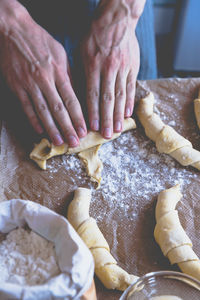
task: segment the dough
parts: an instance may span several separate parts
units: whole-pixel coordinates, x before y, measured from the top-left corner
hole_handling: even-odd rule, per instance
[[[170,295],[164,295],[160,296],[155,296],[150,298],[150,300],[184,300],[181,298],[176,296]]]
[[[97,276],[102,282],[106,288],[111,289],[117,289],[123,291],[139,277],[129,274],[119,266],[118,267],[117,262],[111,254],[109,246],[103,235],[97,225],[95,220],[89,216],[89,208],[91,197],[91,191],[85,188],[78,188],[75,192],[74,197],[72,201],[69,206],[68,210],[67,217],[69,221],[79,234],[90,250],[93,256],[95,263],[95,272]]]
[[[56,146],[52,144],[46,139],[42,139],[40,143],[36,145],[33,150],[30,154],[30,158],[36,162],[40,168],[46,170],[46,161],[52,157],[59,155],[65,154],[69,154],[78,153],[78,155],[83,161],[86,167],[87,173],[91,178],[91,180],[97,182],[97,188],[99,188],[101,180],[101,174],[103,167],[102,163],[98,155],[98,151],[101,145],[102,144],[119,137],[121,133],[114,133],[111,139],[104,139],[99,132],[89,132],[87,136],[81,139],[80,140],[80,145],[75,148],[71,148],[65,143],[60,146]],[[124,120],[124,125],[123,132],[136,128],[136,124],[133,118],[128,118]]]
[[[180,191],[180,185],[178,184],[173,187],[169,189],[161,191],[158,196],[158,199],[155,212],[156,220],[156,222],[164,215],[170,211],[173,211],[178,203],[182,197],[182,195]]]
[[[65,154],[68,148],[67,144],[65,144],[65,143],[60,146],[56,146],[52,144],[46,139],[42,139],[39,144],[35,144],[33,151],[30,154],[30,158],[36,162],[40,168],[45,170],[46,168],[46,161],[50,158],[54,156]]]
[[[200,170],[200,152],[194,149],[189,141],[176,132],[173,128],[169,126],[164,124],[158,115],[153,112],[154,98],[153,94],[150,92],[146,97],[141,99],[138,104],[137,113],[140,121],[144,127],[146,135],[152,140],[156,143],[157,150],[161,153],[165,153],[168,154],[177,160],[181,165],[186,166],[190,165]]]
[[[200,99],[195,99],[194,102],[194,110],[197,123],[197,124],[200,130]]]
[[[97,189],[99,188],[101,181],[101,174],[103,167],[103,165],[99,157],[98,156],[98,151],[101,145],[98,145],[78,153],[78,155],[84,163],[86,167],[87,173],[90,177],[92,181],[97,182]]]
[[[181,186],[177,185],[169,189],[163,191],[159,194],[157,203],[156,208],[156,224],[154,232],[154,236],[156,241],[159,245],[164,255],[167,256],[171,263],[172,264],[178,264],[179,268],[185,273],[194,277],[200,280],[200,261],[198,257],[195,253],[192,248],[192,243],[182,227],[179,219],[177,210],[175,210],[176,204],[180,201],[181,195],[180,191],[180,187]]]
[[[156,241],[159,245],[164,255],[166,256],[170,250],[180,245],[188,245],[192,247],[192,243],[182,227],[178,216],[178,211],[174,210],[167,213],[158,220],[154,231],[154,236]]]
[[[187,274],[199,280],[200,282],[200,260],[196,261],[198,260],[187,260],[189,261],[185,261],[178,263],[179,268],[183,271],[182,272]]]
[[[194,252],[191,247],[191,245],[182,245],[181,247],[177,247],[168,252],[168,259],[170,260],[171,264],[176,264],[183,262],[183,260],[186,261],[192,260],[194,261],[198,261],[198,257]]]
[[[197,124],[200,130],[200,91],[199,89],[198,98],[194,100],[194,110],[197,123]]]
[[[87,134],[87,136],[81,139],[80,138],[80,143],[79,147],[71,148],[65,143],[60,146],[56,146],[51,143],[46,139],[42,139],[40,143],[35,145],[34,148],[30,154],[30,158],[33,160],[41,167],[41,160],[42,162],[42,168],[46,170],[46,161],[52,157],[59,155],[66,154],[64,153],[69,154],[78,153],[93,147],[107,142],[111,140],[115,139],[120,136],[121,133],[114,133],[111,139],[104,139],[99,132],[92,132],[92,131]],[[134,120],[135,119],[129,118],[124,120],[124,127],[123,132],[136,128],[136,124]]]
[[[91,218],[90,218],[86,220],[85,221],[77,230],[77,232],[82,239],[85,243],[89,249],[94,248],[104,248],[108,251],[110,251],[109,245],[108,244],[103,235],[99,229],[95,219]]]

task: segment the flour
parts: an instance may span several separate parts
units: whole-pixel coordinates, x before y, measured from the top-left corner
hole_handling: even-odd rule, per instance
[[[191,173],[191,169],[182,167],[172,158],[168,155],[163,154],[159,154],[153,142],[136,132],[128,132],[120,137],[121,150],[116,151],[114,146],[115,142],[105,144],[100,151],[100,156],[103,162],[104,166],[102,177],[102,192],[107,199],[108,206],[113,210],[113,201],[115,204],[115,208],[124,206],[124,210],[123,213],[127,214],[125,207],[127,203],[130,209],[131,204],[127,196],[127,192],[133,195],[134,203],[142,197],[144,205],[153,196],[157,196],[160,191],[178,183],[182,185],[188,185],[199,175]],[[132,149],[130,152],[130,139],[132,145]],[[142,203],[140,202],[140,208],[142,208]],[[118,199],[120,194],[120,202]]]
[[[76,155],[64,155],[60,158],[56,158],[48,161],[49,165],[50,176],[55,176],[54,172],[58,172],[59,168],[64,169],[63,174],[63,178],[68,175],[70,170],[72,175],[67,186],[68,190],[73,191],[79,186],[87,187],[92,189],[92,196],[90,208],[91,216],[95,218],[100,228],[104,233],[108,232],[109,241],[112,249],[117,249],[117,237],[115,240],[114,230],[120,231],[120,226],[127,226],[126,229],[127,236],[131,236],[133,232],[137,231],[138,223],[143,222],[148,218],[144,215],[151,213],[153,219],[154,206],[159,193],[163,190],[171,187],[178,183],[181,183],[181,190],[183,197],[181,201],[178,205],[180,215],[188,217],[193,215],[193,207],[195,204],[194,194],[196,190],[196,186],[200,186],[200,179],[199,172],[191,167],[184,167],[167,154],[159,154],[154,143],[146,136],[143,129],[139,125],[137,129],[123,133],[118,139],[109,142],[102,145],[99,151],[99,155],[103,164],[102,178],[101,185],[99,190],[95,190],[95,186],[88,177],[83,164]],[[173,110],[169,110],[166,115],[155,107],[154,109],[166,123],[171,125],[181,134],[185,130],[185,126],[184,122],[179,121],[178,115],[172,119]],[[182,135],[186,138],[199,141],[199,135],[196,129],[196,123],[190,123],[191,134]],[[182,203],[186,203],[187,207],[186,212]],[[122,223],[127,225],[121,225],[120,218],[124,221]],[[110,232],[112,226],[112,239]],[[130,220],[132,223],[130,227]],[[138,239],[140,237],[138,232]]]
[[[89,181],[83,164],[76,155],[63,155],[59,160],[54,159],[50,160],[48,168],[50,172],[50,176],[57,172],[59,168],[64,167],[66,174],[70,171],[75,173],[71,180],[71,185],[69,189],[74,190],[79,186],[87,186],[93,190],[93,195],[91,203],[91,209],[93,216],[100,224],[106,215],[109,224],[111,216],[115,213],[136,221],[142,210],[153,198],[157,197],[159,192],[176,184],[180,183],[183,191],[189,187],[192,189],[191,183],[198,177],[198,173],[193,171],[192,167],[183,167],[171,157],[165,154],[160,154],[157,150],[155,144],[144,135],[143,130],[138,128],[138,129],[124,133],[116,140],[103,144],[99,150],[99,154],[103,164],[102,180],[100,189],[95,191],[95,186]],[[102,196],[105,202],[102,206],[101,202]],[[134,201],[129,201],[131,197]],[[199,138],[196,132],[195,135]]]
[[[6,239],[0,243],[0,282],[5,282],[14,283],[22,285],[29,285],[29,286],[42,284],[52,277],[60,273],[60,271],[56,261],[56,254],[54,248],[54,244],[48,241],[32,231],[23,229],[24,228],[19,228],[14,230],[7,234]]]

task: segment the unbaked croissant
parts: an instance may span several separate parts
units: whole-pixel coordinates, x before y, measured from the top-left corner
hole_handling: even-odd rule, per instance
[[[150,92],[147,97],[141,99],[138,104],[137,113],[140,121],[144,127],[146,135],[152,140],[156,143],[157,150],[161,153],[165,153],[168,154],[177,160],[181,165],[186,166],[190,165],[200,170],[200,152],[193,148],[191,142],[186,139],[176,132],[173,128],[169,126],[164,124],[163,122],[157,114],[153,112],[154,100],[154,95]]]
[[[197,124],[200,130],[200,91],[199,89],[198,98],[194,100],[194,110],[197,123]]]
[[[111,254],[109,246],[102,233],[98,227],[96,222],[93,218],[89,216],[89,209],[91,197],[91,190],[84,188],[78,188],[75,192],[74,197],[72,201],[69,206],[67,216],[68,220],[78,233],[90,250],[93,256],[95,264],[95,272],[97,276],[102,282],[107,289],[113,289],[124,290],[138,278],[137,276],[131,275],[124,271],[121,267],[117,265],[117,262]]]
[[[178,264],[179,268],[185,273],[194,277],[200,280],[200,261],[198,257],[195,253],[192,248],[192,243],[190,239],[187,235],[182,226],[179,219],[177,210],[175,210],[176,205],[180,200],[182,196],[180,192],[180,187],[181,186],[177,185],[169,189],[163,191],[159,194],[157,203],[156,208],[156,224],[154,232],[154,236],[156,241],[159,245],[164,255],[167,256],[171,264]]]
[[[79,153],[87,149],[91,148],[95,146],[100,145],[109,141],[115,139],[120,136],[121,133],[114,133],[111,139],[104,139],[99,132],[95,132],[91,131],[85,137],[80,139],[80,145],[74,148],[71,148],[65,143],[59,146],[56,146],[51,143],[46,139],[42,139],[40,143],[36,144],[34,148],[30,154],[30,158],[36,162],[40,168],[45,170],[46,168],[46,161],[52,157],[59,155],[66,154],[64,153],[68,154]],[[124,120],[124,125],[123,132],[136,128],[136,124],[133,118],[128,118]]]

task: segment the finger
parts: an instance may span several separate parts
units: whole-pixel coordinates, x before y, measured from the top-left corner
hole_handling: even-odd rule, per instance
[[[59,94],[58,91],[54,83],[55,82],[50,82],[46,80],[44,80],[41,85],[41,88],[46,99],[48,104],[50,113],[55,120],[56,120],[62,132],[65,139],[66,140],[70,147],[75,147],[79,145],[79,139],[75,130],[73,126],[68,112],[60,96],[61,90]],[[71,87],[71,84],[69,80],[68,78],[69,84]],[[62,88],[61,85],[58,87]]]
[[[17,95],[21,103],[22,107],[32,126],[37,133],[40,134],[43,132],[43,129],[37,116],[34,110],[33,106],[29,97],[25,90],[18,88],[16,92]]]
[[[109,68],[109,69],[104,71],[102,75],[101,84],[101,133],[104,138],[111,138],[113,133],[113,116],[114,106],[115,90],[116,70],[113,70],[113,68]]]
[[[119,72],[117,76],[115,87],[115,98],[114,117],[114,131],[117,132],[121,132],[123,127],[124,115],[126,99],[126,80],[127,76],[125,73]]]
[[[46,101],[43,96],[42,92],[40,90],[37,86],[33,86],[29,92],[35,107],[35,109],[48,134],[50,138],[55,145],[60,145],[64,142],[62,137],[53,119]]]
[[[69,79],[71,83],[72,87],[73,85],[73,83],[71,71],[68,59],[66,56],[66,71],[69,77]]]
[[[96,131],[98,131],[100,126],[99,124],[100,122],[99,103],[100,89],[100,71],[97,69],[95,69],[87,75],[87,102],[88,112],[89,122],[91,130]]]
[[[62,120],[60,125],[64,131],[64,132],[67,130],[66,135],[69,136],[68,130],[66,129],[68,127],[73,134],[80,138],[85,136],[87,134],[87,130],[80,104],[74,92],[69,79],[65,77],[64,82],[62,77],[62,80],[58,78],[56,83],[56,87],[61,97],[60,100],[64,105],[65,109],[64,111],[60,111],[60,115],[59,118],[62,117]],[[66,112],[68,112],[68,119],[66,113]],[[73,128],[73,127],[73,125],[76,131],[76,133]]]
[[[79,145],[79,139],[77,134],[73,126],[68,112],[66,107],[61,98],[54,83],[50,84],[51,83],[45,82],[46,86],[43,85],[44,93],[46,99],[47,99],[50,110],[53,117],[57,122],[58,123],[63,134],[66,140],[70,147],[75,147]],[[79,132],[82,130],[83,132],[83,128],[78,128]]]
[[[125,111],[125,115],[124,113],[125,118],[130,117],[131,117],[132,113],[133,113],[134,101],[135,95],[136,77],[133,72],[132,69],[127,76],[126,89],[126,98]]]

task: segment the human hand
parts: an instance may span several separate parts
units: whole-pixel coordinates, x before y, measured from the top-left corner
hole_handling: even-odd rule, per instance
[[[9,0],[7,4],[13,4],[13,12],[7,5],[5,0],[0,3],[1,16],[0,29],[0,68],[6,80],[8,85],[18,97],[22,105],[24,111],[33,127],[38,133],[42,133],[44,127],[53,143],[57,145],[63,144],[63,138],[73,147],[78,145],[79,139],[87,134],[87,130],[81,108],[78,100],[73,90],[70,76],[68,60],[64,48],[48,34],[45,30],[35,23],[25,8],[15,1]]]
[[[97,17],[93,21],[90,32],[82,44],[82,54],[87,84],[87,101],[89,121],[91,129],[97,132],[101,126],[101,133],[104,138],[111,138],[113,132],[121,132],[124,118],[132,116],[134,103],[136,79],[139,69],[140,58],[138,42],[135,33],[135,29],[139,16],[142,12],[145,1],[140,1],[140,5],[137,9],[137,13],[133,15],[132,11],[136,10],[134,6],[136,1],[132,5],[130,14],[130,6],[119,5],[127,1],[113,0],[101,1]]]

